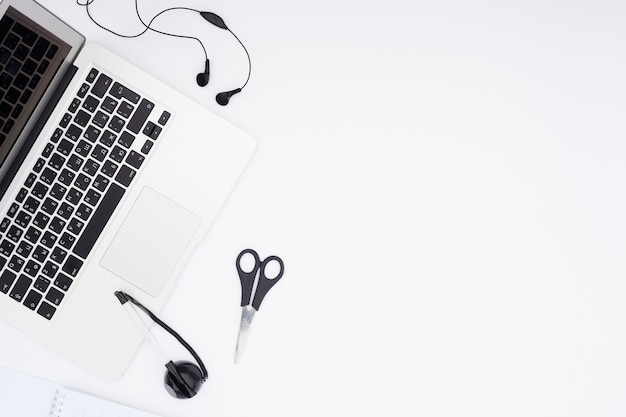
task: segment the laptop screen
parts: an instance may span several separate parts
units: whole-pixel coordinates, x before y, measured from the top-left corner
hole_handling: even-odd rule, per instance
[[[40,101],[71,49],[70,46],[12,7],[9,7],[0,21],[0,166],[6,162],[8,157],[15,146],[20,135],[23,131]]]

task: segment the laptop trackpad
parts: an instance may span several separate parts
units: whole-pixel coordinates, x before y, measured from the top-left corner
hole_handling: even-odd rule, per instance
[[[151,188],[145,187],[142,191],[101,261],[103,267],[154,297],[158,296],[201,223],[201,219],[197,216]]]

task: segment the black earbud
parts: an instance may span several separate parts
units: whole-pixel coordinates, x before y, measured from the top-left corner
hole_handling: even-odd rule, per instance
[[[216,99],[217,103],[223,106],[227,105],[228,104],[231,97],[236,94],[242,91],[242,89],[241,88],[237,88],[237,89],[225,92],[220,93],[216,95]]]
[[[175,363],[171,361],[166,364],[167,371],[164,380],[165,387],[168,393],[174,397],[183,399],[195,396],[201,387],[204,381],[202,372],[198,366],[190,362],[184,361],[179,361]]]
[[[204,72],[198,73],[198,74],[196,78],[197,84],[202,87],[206,86],[208,84],[210,77],[210,60],[206,58]]]
[[[197,394],[203,384],[208,378],[208,371],[199,356],[193,349],[181,336],[135,299],[129,295],[118,290],[115,295],[120,302],[124,306],[150,342],[158,351],[163,352],[163,350],[137,313],[132,305],[135,305],[145,313],[155,322],[178,340],[190,353],[199,365],[186,361],[182,361],[174,362],[170,360],[164,365],[167,369],[164,380],[164,384],[167,392],[174,397],[179,399],[192,398]]]

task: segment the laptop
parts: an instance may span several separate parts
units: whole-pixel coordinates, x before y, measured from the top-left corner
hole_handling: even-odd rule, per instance
[[[144,338],[113,293],[124,290],[152,310],[158,311],[172,292],[178,272],[202,238],[255,149],[255,141],[249,135],[100,46],[85,43],[82,36],[33,0],[2,0],[0,10],[0,318],[107,380],[119,379]]]

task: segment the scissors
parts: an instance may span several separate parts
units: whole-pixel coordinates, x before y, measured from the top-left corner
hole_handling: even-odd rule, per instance
[[[282,260],[276,256],[270,256],[261,261],[257,252],[251,249],[244,249],[238,256],[236,260],[236,267],[240,278],[242,291],[241,296],[241,301],[242,313],[235,354],[235,364],[240,358],[244,348],[250,325],[254,316],[255,312],[259,310],[261,304],[268,291],[282,278],[284,271],[284,265]],[[241,261],[243,256],[249,254],[254,257],[254,266],[252,270],[247,272],[242,269]],[[269,278],[266,274],[266,267],[273,261],[278,262],[280,268],[278,273],[274,278]],[[256,288],[252,297],[255,281],[257,282]],[[258,282],[256,279],[258,272]],[[250,306],[251,298],[252,302]]]

